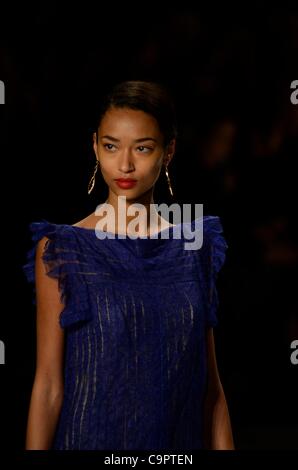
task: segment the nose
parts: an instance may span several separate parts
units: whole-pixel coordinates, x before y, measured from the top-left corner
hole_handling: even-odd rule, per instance
[[[129,173],[133,171],[134,171],[134,166],[133,157],[129,149],[125,149],[121,154],[119,160],[119,170],[124,173]]]

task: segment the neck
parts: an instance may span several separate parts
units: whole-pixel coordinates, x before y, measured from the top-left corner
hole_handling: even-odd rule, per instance
[[[118,233],[128,233],[128,226],[131,221],[137,218],[140,222],[138,230],[141,235],[147,235],[151,232],[159,231],[162,227],[162,222],[163,220],[155,209],[153,195],[153,191],[151,190],[137,199],[125,198],[112,193],[110,193],[107,200],[103,203],[111,206],[113,210],[111,212],[106,218],[106,220],[111,222],[111,217],[114,217],[115,231]],[[130,210],[130,215],[127,214]]]

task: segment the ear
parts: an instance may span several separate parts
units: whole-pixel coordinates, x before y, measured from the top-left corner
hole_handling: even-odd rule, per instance
[[[167,146],[165,152],[164,165],[167,166],[170,162],[173,157],[173,156],[175,152],[176,144],[176,140],[175,138],[170,141],[170,142]]]

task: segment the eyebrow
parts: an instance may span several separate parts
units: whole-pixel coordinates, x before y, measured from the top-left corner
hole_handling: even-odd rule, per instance
[[[157,142],[157,140],[151,137],[143,137],[138,139],[137,140],[136,138],[134,142],[138,143],[150,140],[156,142]],[[116,142],[120,142],[120,140],[114,137],[107,135],[103,135],[105,136],[101,136],[100,139],[106,138],[112,141]]]

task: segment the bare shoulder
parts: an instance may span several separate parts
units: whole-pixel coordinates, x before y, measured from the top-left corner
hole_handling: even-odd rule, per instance
[[[97,221],[98,223],[98,218],[96,218],[94,212],[92,213],[83,219],[79,221],[74,224],[71,225],[75,227],[88,228],[95,228]]]
[[[93,212],[85,218],[79,221],[74,224],[71,226],[78,227],[92,229],[96,229],[96,225],[103,216],[96,216],[94,212]],[[174,224],[172,224],[167,221],[159,216],[158,229],[159,230],[157,231],[166,229],[166,228],[174,226]]]
[[[46,245],[49,240],[49,239],[45,234],[38,242],[36,248],[36,257],[39,258],[40,258],[43,253],[44,250]]]

